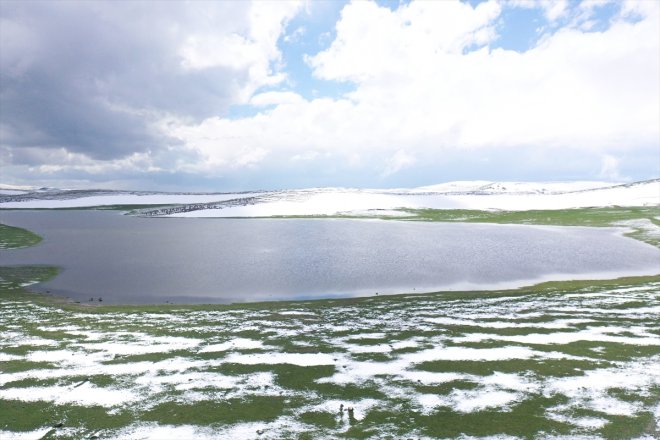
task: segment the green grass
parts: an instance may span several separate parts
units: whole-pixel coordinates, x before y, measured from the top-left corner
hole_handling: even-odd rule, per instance
[[[415,404],[415,395],[433,395],[451,399],[458,393],[485,393],[481,380],[499,374],[520,375],[537,382],[585,377],[589,372],[618,369],[638,360],[644,361],[660,354],[658,346],[583,341],[552,345],[516,344],[498,341],[496,337],[546,332],[539,328],[490,329],[487,322],[506,320],[521,326],[564,319],[570,311],[560,313],[555,309],[570,302],[599,301],[591,297],[567,299],[563,295],[607,291],[622,287],[642,289],[646,294],[630,295],[632,300],[609,307],[618,311],[648,307],[657,301],[659,276],[597,282],[553,283],[512,291],[386,297],[363,300],[267,303],[243,305],[183,306],[156,308],[149,306],[97,307],[59,302],[47,295],[29,295],[21,285],[25,281],[50,275],[47,268],[9,268],[13,285],[0,287],[0,332],[20,330],[30,337],[54,341],[57,347],[0,344],[0,353],[22,358],[0,362],[2,374],[66,372],[51,378],[17,376],[0,387],[0,391],[38,387],[62,387],[64,396],[90,386],[108,390],[126,389],[141,393],[139,400],[112,408],[0,399],[0,428],[18,432],[64,424],[48,435],[55,436],[73,428],[71,438],[87,438],[92,435],[111,436],[138,424],[151,422],[169,426],[191,425],[220,430],[227,426],[256,422],[271,429],[272,438],[394,438],[479,436],[503,434],[529,439],[539,435],[597,435],[606,438],[628,438],[657,432],[651,409],[660,403],[660,389],[611,388],[606,396],[642,407],[632,416],[614,416],[594,410],[578,411],[583,403],[573,403],[560,393],[549,395],[530,392],[504,407],[462,412],[445,405],[426,411]],[[70,331],[69,327],[91,331],[103,339],[126,344],[149,337],[191,337],[203,340],[202,346],[241,337],[258,340],[271,348],[234,351],[243,355],[266,352],[312,354],[324,351],[337,359],[334,365],[246,364],[227,362],[228,352],[198,353],[196,349],[176,349],[153,353],[123,355],[96,361],[97,368],[83,375],[59,362],[31,362],[27,358],[32,352],[88,348],[95,354],[94,341]],[[415,372],[455,373],[467,376],[442,383],[424,383],[379,373],[362,382],[337,383],[328,380],[341,373],[352,374],[356,361],[379,367],[438,344],[483,349],[520,345],[540,352],[560,352],[577,358],[557,359],[508,359],[500,361],[424,361],[411,367]],[[594,316],[589,323],[555,331],[568,333],[609,325],[620,327],[619,334],[637,338],[633,328],[655,329],[658,318],[617,313],[610,316]],[[150,374],[166,380],[181,373],[217,375],[235,380],[237,385],[202,381],[189,385],[196,398],[186,398],[185,377],[179,385],[165,385],[162,389],[137,386],[135,380]],[[345,337],[382,331],[386,338],[369,336],[349,340],[354,347],[415,339],[420,345],[392,353],[349,353],[343,344]],[[447,326],[424,324],[425,317],[461,315],[460,310],[491,314],[498,303],[505,308],[495,316],[475,321],[475,325]],[[548,411],[570,404],[564,412],[571,417],[596,417],[606,420],[605,427],[590,430],[548,417]],[[495,340],[459,344],[454,339],[476,333],[490,333]],[[112,369],[141,364],[144,370],[111,375]],[[181,371],[155,370],[184,361],[194,365]],[[299,310],[318,318],[310,321],[279,312]],[[339,410],[339,402],[356,407],[354,420]],[[263,374],[273,381],[250,383],[249,378]],[[358,406],[361,401],[376,402],[366,410]],[[278,329],[286,329],[291,338],[278,336]],[[605,303],[594,308],[608,310]]]
[[[647,219],[659,226],[660,207],[604,207],[600,208],[581,208],[557,210],[499,211],[460,210],[406,209],[402,211],[414,214],[421,219],[430,221],[451,222],[470,222],[491,223],[572,226],[589,226],[593,227],[608,226],[616,222],[641,219]]]
[[[163,403],[144,413],[141,419],[147,421],[154,421],[166,424],[190,424],[207,426],[213,424],[220,424],[253,421],[271,421],[287,410],[284,396],[252,396],[241,399],[231,399],[219,401],[213,401],[209,400],[200,402],[186,403],[176,401]]]
[[[59,273],[59,269],[54,267],[44,266],[0,266],[0,296],[9,297],[7,296],[17,297],[10,294],[13,292],[20,292],[21,297],[27,293],[23,287],[24,284],[28,283],[45,281],[53,277]],[[31,297],[36,296],[32,293]]]
[[[498,411],[488,410],[471,413],[458,413],[448,410],[441,410],[429,415],[414,414],[415,425],[424,426],[424,430],[427,435],[437,438],[455,438],[461,435],[486,436],[500,434],[515,436],[521,438],[535,438],[541,433],[560,435],[565,435],[571,432],[571,426],[545,417],[545,409],[562,403],[564,399],[560,397],[549,398],[538,395],[528,399],[506,411]]]
[[[649,221],[656,226],[660,226],[660,206],[644,207],[614,207],[576,208],[572,209],[512,211],[498,210],[485,211],[479,210],[449,209],[419,209],[401,208],[397,210],[402,214],[389,216],[340,214],[327,216],[279,216],[279,218],[344,218],[349,219],[376,218],[386,220],[401,221],[457,222],[538,225],[601,227],[623,226],[620,222],[639,221]],[[642,225],[624,225],[631,230],[627,235],[638,240],[660,247],[660,236],[656,234],[650,234]]]
[[[0,429],[9,429],[15,431],[27,431],[39,428],[63,424],[62,428],[75,426],[83,433],[90,434],[98,430],[114,428],[125,426],[132,418],[128,412],[111,412],[104,408],[97,406],[87,407],[76,405],[56,405],[44,402],[25,402],[9,400],[1,400],[0,405]],[[76,438],[89,438],[89,436],[80,436]]]
[[[656,226],[660,226],[660,207],[604,207],[602,208],[580,208],[560,210],[497,211],[457,210],[436,210],[432,209],[402,210],[414,215],[414,219],[441,222],[468,222],[510,224],[603,227],[612,226],[618,226],[622,222],[647,220]],[[642,227],[633,225],[627,235],[660,248],[660,236],[656,234],[650,234]]]
[[[42,239],[41,237],[26,229],[0,224],[0,250],[5,249],[15,249],[33,246],[39,243]]]
[[[417,367],[422,370],[434,372],[452,372],[459,371],[480,376],[484,376],[493,374],[497,372],[508,373],[516,373],[522,371],[541,377],[562,377],[582,375],[585,370],[591,370],[599,368],[606,368],[613,365],[608,362],[600,362],[592,360],[577,360],[563,359],[560,361],[553,359],[545,359],[541,360],[531,359],[513,359],[509,360],[487,361],[440,361],[424,362]]]

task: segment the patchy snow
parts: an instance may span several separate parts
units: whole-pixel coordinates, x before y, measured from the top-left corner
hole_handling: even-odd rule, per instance
[[[580,428],[593,430],[602,428],[610,422],[606,419],[598,417],[572,417],[567,415],[561,414],[556,414],[552,413],[548,415],[550,418],[559,422],[571,424],[580,427]]]
[[[450,395],[446,396],[430,394],[424,394],[418,395],[416,401],[423,409],[423,413],[429,413],[437,407],[450,407],[455,411],[462,413],[471,413],[493,408],[498,408],[503,409],[522,398],[521,393],[516,393],[488,388],[487,389],[469,390],[454,390]]]
[[[370,362],[353,361],[346,359],[341,359],[336,362],[336,372],[331,376],[318,379],[317,383],[331,383],[343,385],[345,384],[360,383],[374,379],[377,375],[397,376],[402,377],[410,363],[404,361],[378,362]]]
[[[479,383],[489,386],[495,386],[502,389],[529,392],[527,393],[536,392],[540,389],[539,384],[521,375],[508,373],[494,372],[492,375],[480,378]]]
[[[470,413],[491,408],[502,408],[518,400],[522,397],[519,393],[514,393],[506,391],[486,389],[488,390],[454,390],[451,396],[452,406],[457,412]]]
[[[101,195],[87,196],[72,198],[58,198],[51,194],[44,194],[43,198],[25,198],[25,200],[0,202],[0,208],[20,208],[24,209],[47,208],[75,208],[99,206],[126,205],[166,205],[206,203],[219,202],[252,196],[254,194],[242,193],[208,194],[170,194],[166,193],[152,194],[139,194],[123,193],[115,195],[110,192]]]
[[[354,334],[350,335],[345,338],[347,340],[351,340],[372,339],[383,339],[387,337],[388,336],[384,333],[380,332],[373,332],[369,333],[362,333]]]
[[[449,347],[439,347],[420,351],[403,355],[402,358],[408,362],[413,363],[420,363],[430,361],[442,360],[455,361],[495,361],[513,359],[527,359],[544,354],[525,347],[512,346],[493,348],[475,348],[455,346]]]
[[[415,400],[418,405],[422,407],[422,413],[426,414],[430,413],[438,407],[447,405],[447,399],[441,396],[434,394],[419,394],[415,396]]]
[[[444,326],[473,326],[478,327],[499,329],[512,328],[533,328],[556,329],[573,328],[574,325],[587,323],[593,321],[588,319],[579,319],[577,318],[556,320],[551,322],[539,322],[501,321],[480,321],[465,319],[460,319],[448,317],[441,317],[437,318],[427,318],[426,321],[432,323]]]
[[[119,389],[104,387],[97,387],[87,382],[80,385],[66,386],[34,387],[21,388],[23,387],[0,389],[0,399],[27,401],[47,401],[62,404],[72,403],[92,406],[97,405],[99,406],[110,407],[138,400],[139,396],[130,390]]]
[[[392,349],[397,350],[412,348],[416,348],[419,347],[419,343],[416,339],[412,339],[410,340],[405,340],[391,343],[390,345]]]
[[[504,182],[482,181],[456,181],[434,185],[418,187],[412,191],[433,192],[444,193],[467,192],[502,193],[550,193],[579,191],[610,187],[621,183],[612,182],[586,181],[542,182]]]
[[[548,345],[555,344],[566,344],[581,341],[609,342],[642,346],[660,346],[660,336],[656,336],[645,332],[639,333],[633,328],[627,327],[623,328],[619,327],[599,327],[581,331],[573,332],[551,333],[532,333],[524,335],[515,335],[513,336],[473,333],[467,336],[455,339],[456,342],[480,342],[486,340],[492,340],[532,344]],[[636,333],[635,337],[610,335],[617,332],[625,332]]]
[[[99,437],[120,439],[215,438],[295,438],[305,431],[317,438],[340,438],[351,427],[346,410],[354,407],[355,419],[373,420],[374,412],[397,413],[411,408],[429,415],[439,410],[463,414],[495,411],[504,414],[531,399],[548,398],[539,416],[569,424],[574,430],[561,439],[587,438],[609,423],[620,423],[611,416],[634,417],[651,412],[660,421],[660,407],[651,394],[660,384],[660,356],[654,353],[659,310],[641,315],[636,311],[655,308],[660,283],[650,282],[642,286],[618,288],[590,287],[578,291],[509,296],[460,298],[412,297],[404,306],[402,301],[375,301],[367,307],[344,303],[313,309],[318,318],[312,321],[295,318],[304,310],[300,304],[283,305],[275,312],[291,318],[271,320],[274,310],[218,310],[153,313],[64,313],[52,308],[0,300],[0,319],[6,331],[0,341],[0,360],[49,361],[53,366],[0,374],[0,399],[106,407],[111,414],[126,413],[137,414],[126,426],[98,431]],[[288,415],[257,422],[216,423],[200,426],[140,422],[140,415],[163,403],[172,402],[183,405],[241,398],[282,398]],[[372,393],[368,399],[347,400],[321,392],[329,386],[291,387],[282,376],[281,364],[330,367],[318,369],[317,384],[355,385]],[[10,347],[32,338],[49,331],[67,332],[69,336],[51,340],[56,346],[13,351]],[[570,341],[609,337],[606,350],[587,350],[579,357],[570,355]],[[165,359],[154,362],[114,356],[154,344]],[[335,429],[300,422],[302,414],[313,410],[335,418]],[[42,438],[51,428],[20,433],[0,431],[0,438],[23,439]],[[51,436],[79,438],[90,434],[72,426],[59,429]],[[636,339],[641,353],[627,357],[611,356],[618,346],[627,352]],[[317,347],[320,353],[288,353],[291,343]],[[400,437],[386,425],[377,425],[373,435],[379,438]],[[444,360],[443,371],[425,371],[422,362]],[[562,360],[579,360],[585,368],[565,369]],[[472,367],[481,361],[488,363],[482,376]],[[541,342],[558,345],[553,352],[540,349]],[[294,338],[283,343],[278,334],[290,332]],[[529,367],[539,361],[549,373]],[[425,438],[412,430],[403,437]],[[250,338],[238,336],[246,329],[252,330]],[[102,376],[107,385],[94,384]],[[206,350],[217,355],[197,356]],[[116,346],[125,343],[130,348],[123,350]],[[518,359],[521,368],[511,372]],[[173,336],[183,332],[194,337]],[[232,364],[255,365],[239,368]],[[499,435],[481,438],[507,438]]]
[[[555,394],[560,394],[569,397],[569,407],[580,408],[586,408],[612,415],[633,416],[641,409],[641,402],[632,403],[615,398],[607,393],[612,389],[623,389],[629,391],[639,390],[640,391],[649,390],[660,385],[660,369],[657,368],[660,357],[656,356],[642,361],[629,363],[623,368],[612,368],[591,370],[585,371],[583,376],[556,378],[548,378],[544,385],[543,393],[547,396]]]
[[[0,439],[5,440],[39,440],[45,437],[47,433],[53,429],[48,427],[46,428],[41,428],[31,431],[20,432],[16,432],[0,430]]]
[[[242,354],[232,353],[224,359],[224,362],[250,365],[263,364],[269,365],[280,364],[288,364],[300,366],[334,365],[335,361],[332,355],[321,353],[277,353]]]
[[[261,341],[243,338],[236,338],[229,341],[223,343],[217,344],[208,345],[199,350],[200,353],[215,352],[220,352],[232,350],[253,349],[261,349],[265,347]]]
[[[162,337],[147,335],[139,335],[133,334],[132,337],[141,337],[137,341],[131,340],[120,340],[108,342],[87,342],[80,344],[72,344],[71,347],[78,347],[90,350],[101,351],[110,355],[122,355],[120,356],[160,353],[189,349],[197,346],[204,341],[199,339],[180,337]]]
[[[4,353],[0,353],[0,362],[11,361],[18,360],[22,360],[23,358],[22,356]]]
[[[387,353],[391,352],[393,348],[387,344],[378,344],[376,345],[347,345],[346,348],[349,352],[354,353]]]
[[[309,316],[310,314],[310,312],[301,311],[295,310],[292,310],[288,311],[281,311],[277,313],[281,315],[294,316]]]
[[[479,192],[453,193],[419,192],[409,191],[400,193],[371,190],[337,190],[330,192],[306,193],[293,191],[282,193],[255,204],[222,207],[222,209],[203,209],[169,214],[175,217],[258,217],[300,215],[327,215],[361,213],[368,211],[385,210],[389,211],[403,208],[420,209],[424,208],[441,209],[502,210],[518,211],[522,210],[565,209],[584,207],[623,206],[654,206],[660,204],[660,180],[631,186],[618,186],[581,191],[563,192],[524,192],[520,193],[496,192],[483,193]]]
[[[160,389],[165,390],[164,387],[169,386],[179,391],[209,389],[218,389],[231,390],[235,393],[242,390],[274,386],[274,378],[272,373],[268,372],[263,372],[245,375],[231,376],[215,373],[194,371],[190,372],[182,372],[170,373],[162,375],[154,374],[146,374],[137,378],[135,382],[140,385],[147,386],[151,390]]]
[[[605,182],[454,182],[410,189],[377,190],[363,189],[321,188],[254,193],[210,194],[122,193],[107,191],[92,195],[50,192],[8,195],[0,199],[0,208],[54,208],[120,205],[192,205],[183,209],[162,212],[156,215],[183,217],[258,217],[304,215],[331,215],[342,214],[364,216],[406,216],[400,208],[411,208],[499,210],[565,209],[583,207],[624,206],[660,206],[660,179],[625,185]]]
[[[353,211],[360,211],[380,209],[390,210],[409,205],[411,200],[405,195],[385,194],[372,191],[346,191],[339,190],[331,192],[307,193],[302,191],[279,194],[260,203],[241,206],[230,206],[219,209],[204,209],[172,214],[171,217],[261,217],[298,215],[302,216],[321,215],[349,214]],[[413,206],[417,206],[417,202],[413,202]]]
[[[632,220],[621,221],[613,224],[614,225],[638,230],[646,237],[653,239],[660,239],[660,227],[648,219],[636,219]]]
[[[205,440],[228,439],[264,439],[268,440],[286,438],[285,432],[303,432],[305,427],[292,418],[288,417],[281,417],[269,422],[245,422],[228,425],[211,427],[203,427],[191,425],[162,425],[155,423],[142,423],[124,428],[111,437],[103,437],[118,440],[175,440],[186,439]]]
[[[22,333],[18,332],[6,331],[8,332],[3,332],[3,339],[4,343],[10,346],[16,347],[21,346],[57,346],[58,344],[56,341],[49,339],[42,338],[34,336],[27,336]]]
[[[136,440],[171,440],[190,439],[209,440],[217,438],[214,431],[208,428],[203,428],[190,425],[179,425],[175,426],[169,425],[159,425],[154,423],[130,427],[122,431],[116,436],[114,436],[115,439]]]

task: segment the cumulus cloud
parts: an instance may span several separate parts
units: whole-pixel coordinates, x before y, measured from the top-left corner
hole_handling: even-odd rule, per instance
[[[265,107],[275,105],[300,104],[304,101],[302,97],[295,92],[285,91],[271,91],[267,92],[259,93],[250,98],[250,104],[257,107]]]
[[[601,168],[599,176],[607,180],[612,181],[617,181],[628,180],[621,176],[619,168],[620,164],[620,160],[614,156],[607,154],[602,156],[601,164]]]
[[[404,150],[400,148],[395,154],[390,157],[382,174],[385,178],[386,177],[395,173],[406,167],[413,165],[417,161],[414,157],[410,155]]]
[[[604,2],[490,1],[472,7],[467,1],[407,2],[391,8],[362,0],[345,5],[325,48],[303,57],[314,78],[327,84],[349,84],[350,93],[306,99],[286,80],[286,63],[277,43],[307,37],[307,27],[298,24],[287,31],[286,23],[303,9],[299,3],[283,2],[167,2],[163,4],[126,2],[47,3],[3,2],[1,34],[2,109],[11,108],[0,120],[0,151],[4,162],[33,168],[46,164],[79,171],[129,169],[213,176],[244,170],[289,176],[289,186],[297,186],[295,176],[360,174],[376,183],[396,178],[418,167],[474,166],[475,170],[512,167],[544,170],[545,180],[565,169],[575,178],[617,177],[627,157],[656,157],[660,142],[660,58],[660,3],[645,1],[614,2],[619,10],[598,32],[591,31],[595,13]],[[496,48],[506,8],[538,7],[548,23],[538,43],[523,52]],[[244,117],[227,117],[227,109],[235,103],[254,110]]]
[[[272,67],[281,59],[277,41],[287,20],[296,14],[302,4],[295,2],[156,2],[65,1],[49,2],[1,2],[0,17],[0,105],[3,110],[0,128],[0,144],[5,148],[26,148],[69,152],[92,159],[108,161],[125,158],[137,153],[148,153],[175,145],[178,141],[162,131],[160,125],[164,118],[173,117],[192,122],[225,112],[231,104],[246,102],[257,88],[282,81],[286,76]],[[10,158],[32,164],[39,158],[18,152]],[[50,157],[44,150],[42,158]]]
[[[231,155],[234,151],[268,145],[271,158],[280,155],[299,157],[311,147],[323,157],[344,158],[347,167],[366,162],[389,175],[399,170],[391,158],[404,156],[399,147],[405,146],[405,155],[433,160],[452,152],[494,151],[500,148],[530,150],[552,156],[552,151],[578,151],[595,154],[596,159],[607,152],[658,148],[660,114],[658,107],[659,48],[658,5],[649,8],[649,2],[635,10],[641,19],[630,21],[620,14],[605,32],[588,32],[568,25],[545,37],[538,45],[524,52],[489,48],[488,43],[496,38],[493,27],[501,14],[500,2],[485,2],[474,8],[461,2],[418,2],[403,4],[394,10],[366,2],[354,2],[345,7],[336,26],[336,37],[328,49],[307,58],[316,76],[322,79],[354,83],[356,89],[343,97],[306,100],[289,93],[256,95],[254,104],[283,104],[239,120],[214,118],[169,134],[190,145],[192,138],[207,157]],[[215,147],[199,145],[201,136],[213,139]]]
[[[516,7],[531,9],[529,8],[541,8],[543,11],[546,18],[551,22],[553,22],[567,14],[568,10],[568,0],[509,0],[506,5]],[[592,0],[589,0],[583,3],[586,8],[586,3],[590,3]],[[593,0],[598,2],[600,0]]]

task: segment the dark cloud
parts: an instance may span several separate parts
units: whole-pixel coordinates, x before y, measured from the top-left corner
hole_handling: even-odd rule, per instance
[[[120,2],[2,1],[0,8],[0,145],[15,148],[23,147],[62,148],[103,160],[121,157],[137,152],[157,149],[171,144],[174,140],[163,137],[153,123],[166,114],[198,120],[209,115],[222,114],[249,80],[247,69],[239,70],[217,66],[199,70],[185,69],[178,53],[179,48],[192,33],[213,32],[225,34],[246,32],[247,26],[247,4],[243,2]]]

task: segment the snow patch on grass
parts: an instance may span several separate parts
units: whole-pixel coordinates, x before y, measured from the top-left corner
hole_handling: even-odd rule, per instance
[[[196,347],[201,344],[204,340],[184,337],[167,337],[142,334],[131,334],[131,340],[124,339],[110,342],[88,342],[80,344],[72,344],[71,347],[79,347],[89,351],[100,351],[107,355],[122,356],[143,354],[164,353],[177,350],[189,350]],[[125,334],[120,335],[125,337]]]
[[[450,397],[451,406],[456,411],[464,413],[470,413],[492,408],[499,408],[504,409],[509,405],[521,399],[521,394],[506,391],[490,389],[482,390],[455,390]]]
[[[168,435],[198,438],[294,438],[304,431],[316,438],[336,438],[353,428],[345,411],[340,417],[339,406],[353,407],[356,419],[381,438],[424,437],[425,429],[417,426],[401,434],[408,419],[405,413],[410,407],[429,415],[438,410],[485,417],[482,423],[490,423],[487,414],[524,411],[538,399],[540,415],[575,426],[567,439],[598,432],[606,423],[621,424],[620,417],[635,417],[650,411],[660,421],[660,406],[653,399],[660,383],[660,357],[654,353],[659,314],[639,315],[636,310],[656,307],[659,283],[648,283],[640,288],[596,288],[514,296],[453,298],[423,297],[355,304],[342,302],[314,309],[315,320],[298,319],[302,306],[282,304],[277,310],[185,310],[162,313],[71,313],[52,308],[0,300],[0,323],[9,339],[0,341],[0,359],[13,369],[0,374],[0,398],[6,402],[37,401],[61,405],[100,405],[112,413],[135,414],[123,428],[99,430],[101,438],[160,438]],[[165,416],[157,423],[139,423],[142,414],[162,404],[203,405],[229,399],[239,406],[272,400],[287,408],[273,421],[215,424],[204,427],[168,424]],[[49,340],[49,346],[10,345],[31,338]],[[61,428],[54,435],[78,437],[89,433]],[[381,412],[396,422],[381,424],[373,421]],[[54,364],[48,368],[31,368],[29,361]],[[300,370],[301,375],[286,376],[295,367],[320,367]],[[594,338],[602,338],[602,349],[592,350]],[[272,319],[282,312],[293,312],[288,319]],[[554,398],[562,404],[542,402]],[[53,339],[40,338],[50,331]],[[329,389],[347,394],[326,393]]]
[[[256,349],[261,349],[265,348],[264,344],[260,341],[250,339],[242,338],[236,338],[229,341],[223,343],[204,346],[203,348],[198,351],[199,353],[218,352],[233,350]]]
[[[111,407],[136,401],[141,397],[131,390],[121,389],[116,389],[105,387],[97,387],[89,383],[83,383],[82,385],[65,387],[61,386],[16,388],[0,389],[0,399],[17,400],[28,402],[37,401],[47,401],[56,404],[65,404],[72,403],[90,406],[99,405],[97,406]]]
[[[35,430],[22,432],[16,432],[10,431],[0,430],[0,438],[4,440],[39,440],[45,437],[53,428],[48,427],[46,428],[40,428]]]
[[[411,364],[416,364],[424,362],[441,360],[456,361],[463,361],[467,360],[474,361],[494,361],[514,359],[527,359],[544,354],[526,347],[512,346],[493,348],[475,348],[455,346],[449,347],[438,347],[407,354],[403,355],[402,359]]]
[[[463,337],[456,338],[454,342],[479,342],[487,340],[492,340],[512,342],[527,344],[552,345],[567,344],[580,341],[609,342],[623,344],[647,346],[660,346],[660,336],[656,336],[646,333],[643,329],[608,327],[597,327],[586,330],[577,332],[566,332],[545,334],[541,333],[534,333],[523,335],[517,335],[513,336],[478,333],[473,333]],[[635,337],[611,335],[607,333],[616,333],[619,332],[625,332],[636,333]]]
[[[301,366],[335,365],[335,361],[332,355],[323,353],[282,353],[273,352],[269,353],[249,354],[242,354],[232,353],[223,360],[227,363],[234,363],[248,365],[252,365],[263,364],[267,365],[286,364]]]

